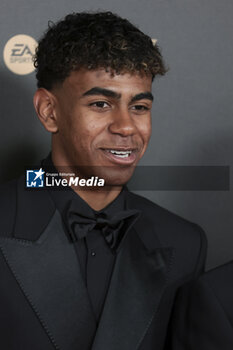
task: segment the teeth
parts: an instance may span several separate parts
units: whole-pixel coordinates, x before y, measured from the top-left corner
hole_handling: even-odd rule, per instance
[[[119,157],[124,158],[129,156],[132,152],[133,151],[121,151],[113,150],[109,150],[109,152],[113,154],[118,156]]]

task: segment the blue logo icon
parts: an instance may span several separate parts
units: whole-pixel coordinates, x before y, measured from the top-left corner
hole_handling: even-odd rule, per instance
[[[26,187],[33,188],[37,188],[44,187],[44,170],[43,172],[41,167],[40,170],[27,170],[26,173]]]

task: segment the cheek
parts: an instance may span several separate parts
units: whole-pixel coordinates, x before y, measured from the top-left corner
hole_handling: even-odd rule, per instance
[[[144,120],[138,124],[138,130],[145,145],[148,143],[151,135],[151,129],[152,131],[151,124],[151,118],[149,118]]]
[[[98,138],[98,133],[99,135],[102,131],[102,126],[97,123],[94,119],[89,117],[89,115],[81,115],[83,116],[79,118],[80,119],[72,123],[72,127],[70,124],[70,129],[71,141],[76,148],[77,151],[87,152],[87,151],[92,149],[93,146]]]

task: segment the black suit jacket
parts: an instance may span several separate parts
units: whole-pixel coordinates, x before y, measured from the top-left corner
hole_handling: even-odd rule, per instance
[[[227,264],[210,271],[201,277],[196,282],[188,284],[180,290],[177,300],[173,320],[173,338],[171,348],[175,350],[233,350],[233,262]]]
[[[190,223],[147,200],[127,191],[127,207],[141,210],[142,214],[123,240],[120,252],[117,257],[102,315],[97,329],[85,286],[83,282],[79,265],[73,246],[65,234],[61,217],[46,190],[24,190],[24,177],[5,185],[1,188],[0,217],[0,276],[1,280],[0,293],[0,348],[6,350],[50,350],[54,349],[67,350],[137,350],[159,350],[163,348],[169,318],[176,290],[183,283],[198,276],[203,269],[206,251],[206,241],[203,232],[197,225]]]

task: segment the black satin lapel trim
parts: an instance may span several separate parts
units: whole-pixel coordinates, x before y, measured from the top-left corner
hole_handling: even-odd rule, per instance
[[[92,350],[101,350],[105,349],[120,350],[138,349],[158,309],[159,303],[167,282],[168,274],[172,264],[173,248],[154,248],[153,252],[149,252],[142,243],[134,229],[129,232],[122,248],[117,258],[108,294],[99,326],[96,335]]]
[[[141,214],[134,224],[133,226],[143,244],[148,251],[149,252],[153,252],[153,250],[158,248],[160,247],[162,248],[161,242],[159,240],[154,228],[154,221],[153,221],[156,216],[156,212],[154,212],[155,217],[154,216],[152,221],[151,219],[151,215],[148,215],[147,211],[147,207],[142,209],[135,200],[134,194],[128,191],[127,187],[126,190],[126,209],[135,209],[135,208],[141,211]]]
[[[60,214],[56,211],[45,231],[36,242],[32,242],[13,238],[0,238],[0,247],[5,258],[26,297],[56,349],[65,350],[90,349],[96,329],[96,325],[88,297],[86,288],[82,279],[81,273],[76,254],[73,245],[68,240],[62,229],[62,226]]]

